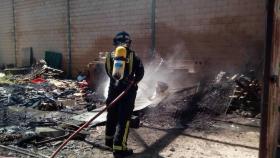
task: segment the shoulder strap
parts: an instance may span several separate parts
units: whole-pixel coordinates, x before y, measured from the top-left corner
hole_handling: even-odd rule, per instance
[[[112,56],[111,57],[111,52],[107,52],[106,57],[106,61],[105,61],[107,72],[109,75],[112,75],[112,64],[111,60]],[[134,54],[133,50],[129,55],[128,63],[129,65],[128,64],[129,68],[128,66],[129,71],[129,75],[131,75],[133,70]]]
[[[106,56],[106,60],[105,64],[106,64],[107,73],[111,75],[112,73],[111,59],[111,52],[107,52]]]
[[[134,52],[131,52],[129,58],[129,75],[132,74],[133,66]]]

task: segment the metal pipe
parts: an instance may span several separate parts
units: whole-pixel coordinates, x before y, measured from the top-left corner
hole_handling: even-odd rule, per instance
[[[16,56],[17,52],[16,54],[17,49],[16,51],[17,47],[16,32],[16,27],[15,12],[15,0],[12,0],[12,5],[13,19],[13,31],[14,45],[14,58],[15,66],[17,66],[17,54]]]
[[[71,25],[71,21],[70,6],[70,0],[67,0],[67,44],[68,58],[67,56],[68,62],[68,66],[67,77],[70,78],[72,77],[72,41],[71,36],[72,38]]]
[[[93,117],[87,122],[84,124],[70,136],[56,149],[50,157],[50,158],[54,158],[63,147],[77,134],[83,129],[85,128],[94,120],[109,108],[110,108],[115,105],[115,103],[125,95],[132,86],[135,83],[133,82],[131,83],[130,83],[128,87],[119,95],[107,106]]]
[[[156,17],[156,0],[151,0],[151,54],[150,54],[152,58],[155,56],[156,39],[156,25],[155,21]]]
[[[267,158],[269,154],[268,145],[268,136],[269,126],[268,128],[269,120],[269,109],[271,105],[269,105],[270,87],[271,66],[271,62],[272,58],[271,59],[272,53],[272,43],[274,24],[274,14],[275,0],[267,0],[266,3],[267,7],[266,9],[267,13],[266,20],[266,33],[265,54],[265,66],[264,64],[263,88],[261,112],[261,132],[260,130],[259,157],[262,158]]]

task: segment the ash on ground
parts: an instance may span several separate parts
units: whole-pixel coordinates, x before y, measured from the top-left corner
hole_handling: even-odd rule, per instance
[[[156,106],[147,108],[145,112],[141,114],[144,125],[154,124],[153,125],[165,128],[178,128],[188,126],[188,123],[194,120],[198,122],[195,124],[197,129],[208,129],[211,125],[211,119],[229,114],[238,115],[242,117],[258,117],[260,112],[260,84],[257,79],[249,75],[248,76],[240,74],[231,74],[224,72],[220,72],[214,80],[201,82],[196,86],[177,91],[170,94]]]

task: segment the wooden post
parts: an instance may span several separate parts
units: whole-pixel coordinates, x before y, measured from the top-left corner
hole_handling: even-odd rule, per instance
[[[279,87],[279,49],[280,45],[279,41],[280,35],[280,21],[279,14],[280,8],[279,4],[280,0],[267,0],[267,11],[266,44],[265,55],[264,76],[264,80],[262,106],[261,128],[260,145],[260,149],[259,158],[275,158],[276,154],[278,133],[278,125],[279,125],[278,121],[279,113],[278,109],[279,103],[279,97],[278,93]]]

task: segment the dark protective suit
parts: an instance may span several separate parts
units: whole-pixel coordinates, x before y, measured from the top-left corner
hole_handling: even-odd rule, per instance
[[[112,147],[114,151],[122,151],[127,149],[127,139],[129,130],[129,126],[130,120],[134,107],[135,100],[138,88],[136,84],[131,87],[131,88],[126,95],[122,98],[112,107],[108,109],[106,128],[105,135],[106,133],[105,144]],[[144,68],[142,63],[140,59],[136,56],[134,52],[130,50],[127,50],[129,57],[129,53],[133,53],[133,59],[132,65],[132,70],[130,74],[128,68],[129,70],[130,63],[126,63],[125,68],[124,78],[118,82],[112,78],[112,71],[106,66],[106,72],[110,78],[110,82],[108,96],[106,103],[108,105],[121,93],[128,87],[129,83],[133,80],[137,83],[143,78],[144,74]],[[113,62],[113,56],[107,57],[105,66],[108,61],[112,68]]]

